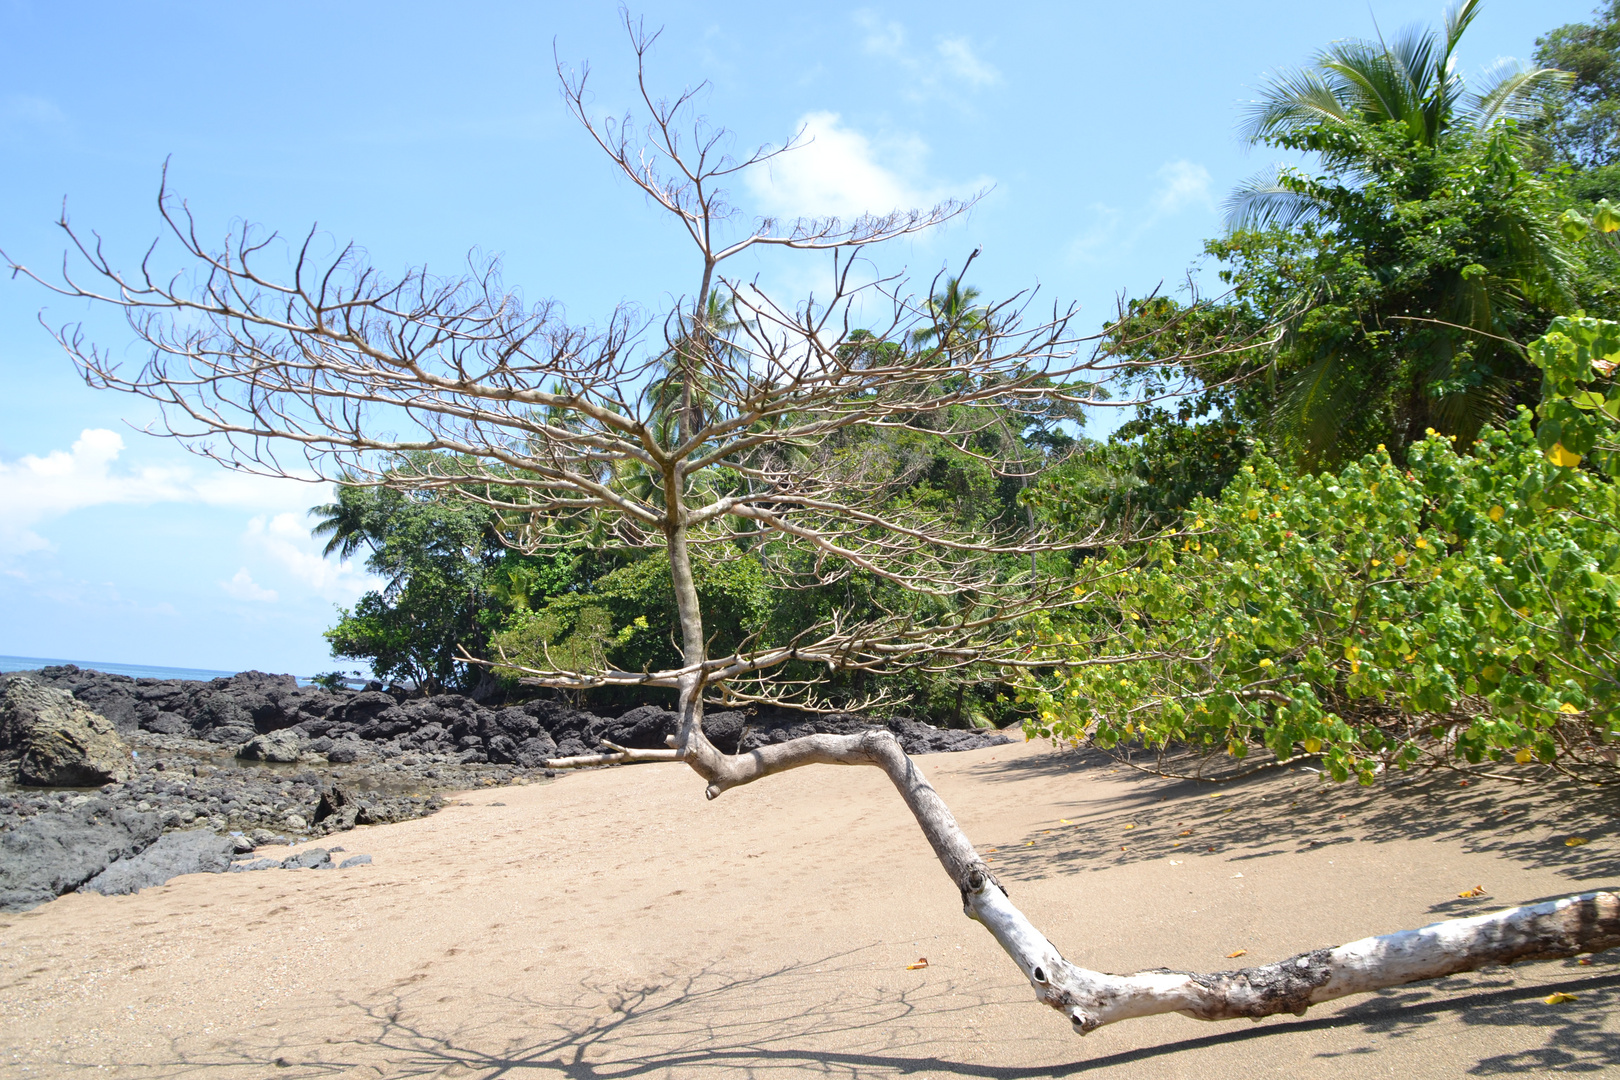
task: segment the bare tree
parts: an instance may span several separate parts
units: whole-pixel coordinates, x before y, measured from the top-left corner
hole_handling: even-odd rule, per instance
[[[931,785],[888,731],[813,736],[725,755],[703,733],[704,701],[815,703],[814,688],[776,677],[786,666],[808,662],[843,671],[1036,665],[1012,645],[1009,628],[1030,612],[1090,599],[1026,573],[1027,557],[1104,539],[1054,534],[1033,515],[1000,531],[964,530],[944,516],[875,495],[871,462],[848,442],[854,430],[911,432],[983,457],[1006,476],[1028,474],[1027,450],[1015,440],[981,446],[983,432],[1069,414],[1127,362],[1072,331],[1073,309],[1037,314],[1028,294],[972,309],[973,327],[938,327],[938,305],[912,302],[900,281],[867,271],[866,249],[947,221],[968,203],[857,218],[741,222],[720,185],[793,149],[795,142],[731,157],[723,133],[692,118],[694,90],[664,101],[645,82],[650,35],[628,21],[646,120],[599,121],[587,108],[587,76],[559,70],[566,105],[627,178],[685,228],[702,260],[696,293],[657,319],[621,309],[597,329],[567,326],[549,305],[529,306],[503,289],[493,263],[451,280],[416,271],[388,281],[351,246],[323,260],[313,232],[291,252],[289,273],[262,272],[277,239],[242,226],[216,251],[203,244],[187,208],[161,193],[158,209],[191,274],[157,277],[150,252],[137,273],[119,271],[99,246],[61,222],[83,267],[49,281],[8,260],[13,269],[65,295],[121,309],[151,358],[131,373],[69,325],[57,335],[88,383],[156,401],[167,433],[230,469],[459,493],[504,515],[530,550],[566,541],[577,527],[611,527],[621,542],[666,550],[679,617],[680,666],[658,672],[528,665],[528,681],[552,688],[667,687],[679,692],[679,728],[664,750],[610,746],[592,761],[682,760],[705,780],[708,798],[777,772],[820,763],[879,766],[906,801],[972,916],[993,933],[1037,992],[1083,1033],[1119,1019],[1172,1011],[1209,1019],[1303,1011],[1314,1002],[1512,960],[1567,956],[1620,944],[1620,897],[1599,893],[1316,951],[1267,966],[1210,975],[1157,971],[1118,977],[1074,968],[1018,911]],[[939,602],[928,616],[902,610],[857,620],[838,612],[786,642],[749,642],[727,656],[710,656],[692,567],[695,551],[732,542],[740,530],[769,537],[768,562],[788,587],[821,584],[858,573]],[[788,304],[722,270],[731,257],[762,246],[823,253],[830,263],[826,295]],[[716,289],[726,293],[733,321],[724,337],[712,325]]]

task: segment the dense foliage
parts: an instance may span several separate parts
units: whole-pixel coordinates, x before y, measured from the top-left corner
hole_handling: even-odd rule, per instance
[[[1431,433],[1409,447],[1404,468],[1382,447],[1336,472],[1296,475],[1263,451],[1255,454],[1216,500],[1195,500],[1182,528],[1164,532],[1144,547],[1117,550],[1097,568],[1093,602],[1032,635],[1064,659],[1057,676],[1029,693],[1040,712],[1029,733],[1162,748],[1175,743],[1221,749],[1240,759],[1261,745],[1279,760],[1319,752],[1332,776],[1370,781],[1384,767],[1409,767],[1431,754],[1468,763],[1539,761],[1569,768],[1612,763],[1620,746],[1620,576],[1620,496],[1610,475],[1581,467],[1583,455],[1607,446],[1620,399],[1609,376],[1620,357],[1620,323],[1561,319],[1531,353],[1546,369],[1544,416],[1538,431],[1526,409],[1505,429],[1487,429],[1468,455],[1459,452],[1454,438]]]

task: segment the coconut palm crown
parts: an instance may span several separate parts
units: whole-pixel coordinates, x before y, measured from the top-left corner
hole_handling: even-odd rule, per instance
[[[1329,171],[1357,175],[1369,165],[1354,141],[1332,137],[1364,125],[1399,125],[1413,145],[1434,147],[1453,129],[1482,132],[1505,120],[1523,120],[1534,114],[1548,91],[1569,81],[1569,74],[1554,68],[1530,67],[1513,60],[1500,61],[1487,71],[1479,89],[1471,92],[1457,66],[1457,45],[1480,10],[1480,0],[1460,0],[1447,9],[1442,30],[1412,26],[1391,41],[1352,39],[1328,45],[1310,67],[1278,70],[1263,87],[1259,98],[1250,103],[1239,133],[1250,144],[1316,151]],[[1228,226],[1235,229],[1287,226],[1316,217],[1321,208],[1317,200],[1284,181],[1287,170],[1274,169],[1241,185],[1227,201]]]

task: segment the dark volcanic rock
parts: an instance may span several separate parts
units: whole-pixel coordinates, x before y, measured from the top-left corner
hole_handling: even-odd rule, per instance
[[[157,885],[184,874],[222,872],[228,868],[236,851],[236,841],[228,836],[221,836],[207,829],[192,829],[162,836],[139,853],[116,861],[80,887],[79,891],[99,893],[105,895],[124,895]]]
[[[603,741],[640,748],[662,748],[679,723],[674,711],[649,704],[612,716],[597,715],[557,699],[508,704],[488,694],[415,697],[396,687],[334,692],[298,686],[292,678],[253,672],[205,682],[125,678],[68,666],[31,673],[37,684],[63,690],[108,716],[138,752],[126,777],[92,796],[70,791],[0,792],[0,906],[29,907],[82,884],[116,864],[101,884],[135,881],[140,866],[154,867],[138,879],[148,884],[186,864],[184,852],[208,854],[207,834],[233,833],[237,853],[251,842],[296,841],[377,823],[406,820],[436,811],[444,792],[556,775],[543,766],[547,759],[601,752]],[[739,752],[817,732],[850,733],[877,727],[890,729],[912,754],[974,748],[1008,741],[999,733],[940,729],[909,719],[878,720],[845,714],[815,716],[790,712],[715,712],[706,715],[705,730],[722,752]],[[270,747],[304,750],[304,767],[274,765]],[[137,860],[161,829],[180,839]],[[19,737],[0,722],[0,749],[10,740],[15,757]],[[233,757],[246,743],[266,762]],[[229,867],[284,865],[285,860],[262,859]]]
[[[104,798],[94,798],[71,812],[40,813],[0,833],[0,911],[19,911],[29,909],[64,892],[72,891],[104,870],[110,863],[139,853],[158,838],[161,828],[157,815],[112,807]]]
[[[283,860],[280,864],[284,869],[331,869],[335,867],[330,853],[327,849],[318,847],[306,850]]]
[[[143,718],[140,723],[141,729],[160,734],[175,735],[180,735],[188,733],[192,727],[186,718],[176,713],[159,711],[147,718]]]

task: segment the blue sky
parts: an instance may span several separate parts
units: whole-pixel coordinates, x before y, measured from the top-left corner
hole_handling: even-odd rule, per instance
[[[158,232],[154,201],[161,165],[213,237],[241,218],[298,235],[315,223],[334,242],[357,240],[385,272],[420,263],[452,271],[474,249],[503,256],[507,283],[563,303],[572,321],[594,322],[625,301],[656,308],[695,289],[695,264],[677,232],[622,181],[565,112],[557,95],[552,46],[570,67],[588,59],[600,111],[621,111],[630,101],[629,56],[613,5],[572,3],[0,3],[0,245],[15,259],[44,269],[60,260],[63,243],[53,224],[65,198],[75,225],[99,231],[117,260],[134,263]],[[649,25],[665,27],[651,70],[666,91],[708,79],[702,110],[746,148],[808,130],[812,144],[734,191],[745,212],[781,215],[876,211],[989,189],[966,220],[879,253],[881,266],[927,278],[982,245],[973,280],[990,297],[1039,285],[1045,298],[1081,303],[1087,325],[1101,325],[1119,295],[1179,281],[1219,226],[1221,195],[1272,159],[1239,146],[1233,133],[1240,106],[1271,67],[1304,62],[1327,41],[1439,20],[1439,3],[1204,2],[1023,4],[762,5],[711,1],[640,6]],[[320,633],[369,584],[362,568],[321,559],[303,511],[327,495],[316,486],[233,475],[137,429],[154,419],[144,402],[84,387],[37,319],[79,320],[116,355],[139,360],[121,323],[7,281],[0,298],[0,654],[307,674],[335,667]],[[1462,65],[1473,74],[1504,55],[1528,59],[1538,33],[1589,16],[1590,0],[1492,1],[1464,41]],[[765,262],[731,268],[790,287],[818,272]]]

